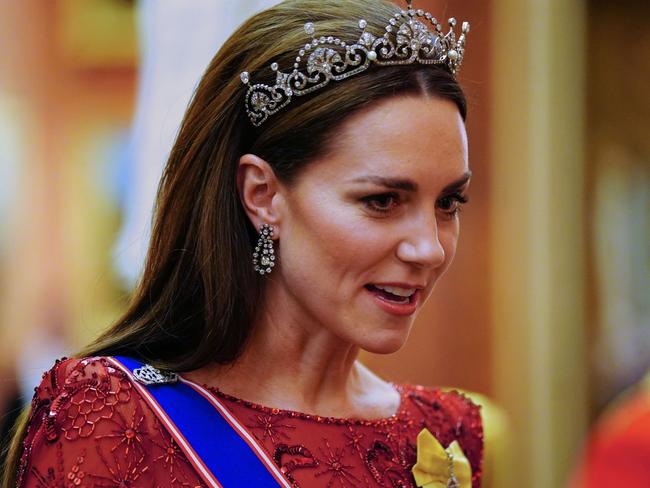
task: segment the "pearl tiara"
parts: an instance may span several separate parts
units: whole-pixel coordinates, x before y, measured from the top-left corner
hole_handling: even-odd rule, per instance
[[[280,71],[277,63],[273,62],[270,67],[276,74],[275,85],[251,84],[249,72],[245,71],[240,74],[241,82],[248,86],[245,100],[246,112],[252,124],[258,127],[274,114],[290,103],[293,97],[306,95],[328,85],[331,80],[340,81],[364,71],[372,64],[382,66],[404,65],[417,63],[446,65],[455,76],[463,61],[466,35],[470,29],[469,22],[462,22],[462,33],[457,39],[454,30],[457,23],[455,17],[448,20],[450,28],[447,34],[443,34],[442,27],[430,13],[412,8],[412,0],[407,0],[408,7],[390,18],[382,36],[376,36],[366,30],[367,22],[362,19],[357,22],[362,32],[358,40],[350,44],[332,36],[316,36],[316,26],[311,22],[304,24],[304,30],[312,39],[299,50],[292,71],[287,73]],[[427,22],[433,26],[433,32],[426,27]],[[301,68],[301,64],[306,58],[306,65]]]

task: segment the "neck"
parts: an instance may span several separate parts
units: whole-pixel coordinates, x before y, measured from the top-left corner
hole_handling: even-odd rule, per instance
[[[280,324],[269,318],[256,326],[255,331],[241,357],[230,369],[231,382],[234,389],[249,390],[259,396],[275,397],[275,392],[282,392],[283,408],[313,411],[324,404],[328,403],[326,399],[344,399],[360,387],[360,371],[356,361],[359,348],[345,344],[325,331],[308,331],[296,325]]]
[[[242,355],[231,365],[213,365],[193,371],[185,376],[195,381],[219,388],[222,392],[256,403],[286,410],[291,410],[323,416],[372,418],[392,415],[398,407],[399,396],[392,387],[377,377],[357,361],[359,350],[357,346],[344,342],[318,323],[303,316],[286,314],[289,308],[282,306],[283,302],[271,301],[276,304],[271,312],[268,308],[261,312],[252,327],[253,332]]]

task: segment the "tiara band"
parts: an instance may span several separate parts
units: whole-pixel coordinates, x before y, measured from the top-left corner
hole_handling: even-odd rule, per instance
[[[470,29],[469,22],[463,22],[460,35],[457,39],[454,30],[457,23],[455,17],[448,20],[450,28],[447,34],[443,34],[442,27],[430,13],[412,8],[412,0],[407,0],[408,8],[397,13],[388,20],[383,36],[376,36],[366,30],[367,22],[362,19],[357,22],[362,32],[358,40],[351,44],[332,36],[316,36],[315,23],[309,22],[304,25],[304,31],[312,38],[298,52],[292,71],[287,73],[280,71],[277,63],[273,62],[270,67],[276,74],[275,85],[250,84],[250,75],[246,70],[240,74],[241,82],[249,87],[245,97],[245,110],[252,124],[258,127],[274,114],[290,103],[293,97],[306,95],[326,86],[331,80],[340,81],[364,71],[372,65],[384,66],[405,65],[416,63],[446,65],[454,76],[458,72],[463,60],[466,35]],[[433,26],[433,32],[427,28],[426,21]],[[305,59],[307,64],[301,69],[301,64]]]

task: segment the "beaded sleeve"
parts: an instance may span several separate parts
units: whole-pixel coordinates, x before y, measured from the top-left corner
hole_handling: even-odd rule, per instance
[[[65,487],[112,487],[125,486],[180,487],[201,487],[202,483],[184,455],[140,397],[123,374],[100,357],[81,360],[73,359],[59,361],[44,375],[40,385],[36,389],[19,469],[17,486],[26,488]]]

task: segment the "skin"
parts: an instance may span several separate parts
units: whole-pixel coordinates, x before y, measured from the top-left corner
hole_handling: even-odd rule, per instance
[[[263,223],[273,224],[277,264],[267,279],[267,286],[251,339],[241,358],[230,366],[206,366],[187,375],[190,379],[216,387],[232,395],[268,406],[333,417],[382,418],[394,414],[399,407],[399,395],[392,385],[379,378],[356,360],[360,349],[383,354],[397,351],[405,342],[418,311],[454,258],[459,232],[458,207],[469,182],[468,156],[465,126],[455,104],[439,98],[410,96],[389,98],[347,119],[330,153],[306,167],[290,188],[277,181],[269,164],[251,153],[240,157],[238,183],[241,200],[251,221],[259,229]],[[422,285],[416,312],[408,316],[391,314],[379,307],[365,284],[395,282]],[[398,188],[386,187],[378,178],[406,181]]]

